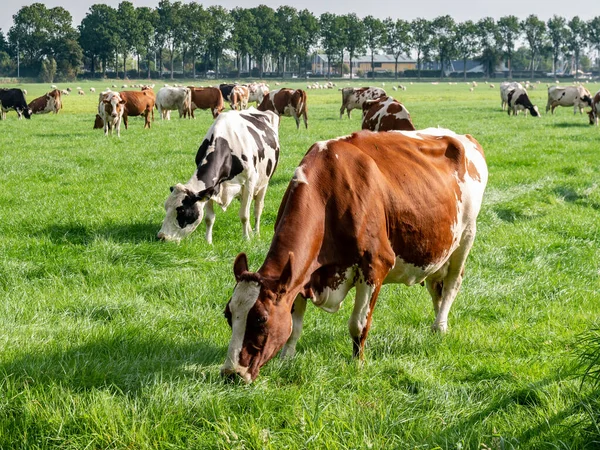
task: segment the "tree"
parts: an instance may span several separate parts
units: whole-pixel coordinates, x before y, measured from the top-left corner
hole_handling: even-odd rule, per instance
[[[331,72],[331,64],[334,60],[335,56],[343,52],[345,46],[342,31],[343,17],[328,13],[323,13],[319,20],[321,32],[321,44],[328,59],[328,78],[330,78]]]
[[[251,10],[249,9],[237,7],[231,10],[230,14],[232,18],[233,25],[229,42],[229,46],[236,54],[236,58],[238,70],[238,78],[241,73],[241,61],[243,57],[251,54],[252,48],[256,46],[255,40],[257,35],[255,20]]]
[[[147,67],[147,78],[151,79],[151,62],[150,58],[152,49],[154,44],[155,30],[159,20],[158,12],[154,9],[147,7],[138,7],[137,12],[139,26],[141,29],[140,37],[136,45],[136,51],[138,55],[138,70],[139,68],[139,55],[145,52]]]
[[[300,68],[304,65],[304,74],[307,70],[306,62],[308,58],[308,55],[312,47],[316,45],[319,39],[319,22],[312,12],[306,9],[299,11],[298,17],[300,24],[300,31],[298,35],[298,53],[299,61],[303,62]]]
[[[486,77],[490,77],[493,73],[497,64],[500,59],[500,51],[498,47],[498,28],[493,18],[487,17],[482,19],[477,23],[478,35],[481,47],[481,55],[478,60],[484,65]]]
[[[92,74],[96,72],[95,61],[98,57],[103,63],[102,71],[107,72],[106,63],[109,57],[115,52],[117,45],[116,14],[116,10],[108,5],[100,4],[93,4],[79,26],[79,43],[82,48],[83,52],[91,61],[91,68]]]
[[[398,59],[403,54],[409,54],[412,47],[412,39],[409,22],[401,19],[394,21],[390,18],[386,18],[383,23],[386,30],[385,37],[385,46],[393,55],[395,59],[395,78],[398,79]]]
[[[433,45],[436,50],[437,56],[440,63],[440,79],[443,79],[446,65],[449,64],[456,52],[456,43],[457,39],[456,30],[456,25],[453,18],[449,15],[445,15],[434,19],[431,24],[433,32]]]
[[[511,61],[516,41],[519,39],[521,33],[519,20],[514,14],[500,18],[498,22],[498,33],[500,45],[504,50],[508,65],[509,73],[509,79],[512,79],[512,72]]]
[[[588,31],[588,42],[590,46],[594,48],[600,53],[600,16],[596,16],[596,17],[590,20],[587,25]],[[600,56],[597,61],[598,66],[600,70]]]
[[[264,5],[260,5],[251,10],[256,22],[256,38],[252,52],[259,69],[259,77],[262,77],[264,69],[264,59],[266,55],[276,52],[277,47],[282,38],[281,32],[277,26],[277,18],[273,9]]]
[[[128,1],[123,1],[118,5],[117,12],[117,26],[119,39],[118,40],[118,47],[122,53],[123,61],[123,79],[127,78],[126,60],[129,53],[133,51],[138,46],[142,39],[141,35],[143,31],[138,20],[138,14],[133,4]]]
[[[553,66],[554,75],[556,78],[557,73],[558,59],[566,42],[567,31],[566,28],[566,20],[562,17],[555,15],[547,21],[548,33],[552,44]]]
[[[417,56],[417,64],[418,78],[421,79],[421,69],[423,61],[428,59],[431,48],[432,38],[432,28],[430,22],[422,18],[417,18],[411,22],[411,31],[413,38],[413,48],[416,52]]]
[[[229,14],[225,8],[221,6],[210,6],[207,10],[209,19],[208,22],[207,47],[208,50],[215,59],[215,67],[216,77],[219,77],[219,60],[224,49],[227,38],[227,34],[230,24]]]
[[[366,42],[365,28],[362,21],[357,16],[355,13],[344,15],[344,23],[345,49],[348,51],[350,63],[350,77],[352,80],[353,74],[353,59],[356,55],[364,53]]]
[[[278,26],[281,31],[282,38],[279,45],[277,46],[278,52],[283,58],[283,73],[285,73],[288,61],[292,59],[294,55],[298,54],[298,48],[299,46],[298,37],[301,32],[301,24],[298,16],[298,12],[295,8],[287,6],[280,6],[276,12]]]
[[[476,24],[470,20],[468,20],[457,25],[456,32],[456,52],[463,60],[463,77],[466,81],[467,75],[467,61],[476,55],[481,49],[480,39],[478,35],[478,28]]]
[[[526,18],[524,22],[521,24],[531,53],[531,78],[533,79],[534,76],[535,62],[536,55],[540,54],[543,48],[546,35],[546,26],[544,21],[540,20],[537,16],[532,14]]]
[[[56,61],[52,58],[42,60],[41,66],[40,77],[42,82],[50,83],[54,82],[54,79],[56,75],[57,70],[57,66]]]
[[[160,0],[157,9],[158,16],[159,16],[156,30],[158,35],[157,39],[160,44],[166,46],[170,57],[170,78],[174,80],[174,55],[175,51],[179,46],[181,42],[179,40],[180,36],[177,31],[181,25],[181,2],[177,1],[171,4],[169,0]],[[162,71],[162,56],[161,58],[161,73]]]
[[[566,39],[568,48],[572,51],[575,58],[575,79],[578,79],[580,58],[582,52],[585,48],[586,44],[586,32],[587,30],[586,23],[577,16],[574,16],[568,23],[569,32]]]
[[[371,54],[371,67],[372,77],[374,80],[375,76],[374,54],[376,50],[382,47],[386,39],[386,29],[382,21],[371,16],[368,16],[363,19],[363,24],[365,32],[365,37],[366,45],[369,49]]]

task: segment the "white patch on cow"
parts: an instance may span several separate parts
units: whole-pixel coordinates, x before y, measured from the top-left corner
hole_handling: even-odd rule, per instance
[[[247,281],[243,281],[236,284],[229,307],[232,317],[232,335],[228,349],[227,357],[221,370],[224,371],[237,373],[248,382],[249,380],[248,368],[239,365],[239,359],[240,353],[243,347],[243,342],[246,330],[248,313],[257,302],[260,291],[260,284],[256,282]]]
[[[349,290],[353,287],[355,281],[354,276],[356,268],[354,266],[349,268],[344,272],[337,275],[334,279],[334,286],[325,286],[322,292],[316,292],[312,299],[313,304],[327,312],[334,313],[338,311]]]
[[[359,276],[356,285],[356,293],[354,307],[348,323],[349,329],[351,336],[357,337],[361,335],[367,323],[367,319],[370,312],[371,299],[375,289],[375,284],[366,281],[360,269],[358,272]]]
[[[305,174],[303,170],[303,166],[298,166],[295,171],[292,180],[298,184],[309,184]]]

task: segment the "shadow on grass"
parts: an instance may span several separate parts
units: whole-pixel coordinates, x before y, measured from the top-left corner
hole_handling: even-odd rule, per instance
[[[588,120],[587,122],[587,118],[586,116],[586,120],[581,122],[561,122],[554,124],[555,127],[562,128],[586,128],[590,127]]]
[[[156,235],[160,228],[160,223],[142,222],[125,224],[108,223],[97,226],[89,226],[78,224],[54,224],[50,225],[40,232],[40,236],[47,236],[54,244],[67,243],[75,245],[86,245],[97,239],[102,239],[126,243],[136,243],[152,241],[156,241]]]
[[[559,186],[553,189],[554,194],[564,199],[566,202],[591,208],[595,210],[600,210],[600,203],[596,202],[592,200],[586,195],[581,195],[571,188],[567,186]]]
[[[12,378],[16,384],[37,385],[42,388],[52,384],[58,384],[74,391],[83,391],[91,389],[107,389],[117,392],[136,395],[146,386],[154,384],[156,379],[164,380],[184,378],[206,378],[203,368],[223,362],[225,357],[225,348],[218,347],[206,341],[180,343],[159,336],[150,336],[142,330],[128,330],[111,336],[98,338],[81,345],[77,345],[63,350],[42,351],[18,357],[11,361],[0,364],[0,376]],[[215,375],[219,372],[213,369]]]

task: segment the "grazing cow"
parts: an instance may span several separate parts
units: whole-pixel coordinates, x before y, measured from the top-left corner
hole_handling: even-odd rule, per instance
[[[236,85],[232,90],[230,96],[230,102],[232,109],[241,110],[248,108],[249,94],[249,90],[247,86],[240,85]]]
[[[191,105],[189,113],[193,119],[195,118],[194,113],[195,109],[209,109],[215,119],[224,109],[223,97],[220,90],[218,88],[210,87],[202,87],[198,88],[189,86],[191,93]]]
[[[351,109],[361,109],[365,101],[370,100],[374,100],[387,95],[384,89],[376,87],[367,87],[357,88],[347,87],[342,89],[342,105],[340,111],[340,119],[341,119],[345,110],[346,110],[349,119],[351,116]]]
[[[421,131],[376,133],[364,131],[348,136],[314,144],[298,166],[279,207],[273,239],[265,260],[257,273],[249,272],[246,256],[240,253],[234,263],[236,286],[225,310],[225,315],[232,329],[232,336],[221,374],[228,377],[241,376],[247,383],[255,379],[261,367],[283,348],[282,356],[292,356],[301,331],[307,298],[329,313],[337,312],[351,287],[356,287],[354,306],[349,323],[354,355],[362,358],[374,307],[382,284],[401,283],[412,285],[425,282],[432,299],[436,317],[431,328],[441,332],[447,331],[448,313],[461,285],[465,262],[476,235],[476,221],[488,175],[483,151],[477,141],[468,135],[458,135],[449,130],[429,128]]]
[[[59,90],[55,89],[47,93],[46,94],[31,101],[28,106],[32,113],[33,114],[43,114],[52,112],[58,114],[62,108],[61,93]]]
[[[598,126],[600,121],[600,89],[594,96],[592,100],[591,110],[588,113],[591,125],[595,125]]]
[[[302,116],[306,128],[308,127],[307,110],[307,97],[306,92],[300,89],[295,90],[286,88],[282,88],[270,92],[263,100],[257,109],[261,111],[273,111],[280,116],[290,116],[294,118],[298,129],[299,129],[300,117]]]
[[[2,88],[0,91],[0,120],[6,120],[6,113],[13,108],[17,113],[20,120],[23,114],[26,119],[31,119],[32,112],[28,106],[22,90],[17,88],[9,88],[11,89]]]
[[[90,87],[89,89],[91,93],[95,93],[95,91],[96,91],[94,87]]]
[[[105,136],[107,136],[110,130],[111,136],[113,133],[113,129],[116,129],[117,134],[120,138],[120,129],[121,119],[123,115],[125,102],[118,92],[108,92],[106,93],[101,93],[99,97],[98,113],[103,123]]]
[[[402,130],[408,131],[415,130],[408,111],[404,105],[391,97],[381,97],[376,100],[368,100],[363,103],[363,116],[362,129],[367,129],[373,131],[379,131]]]
[[[128,128],[128,116],[143,116],[145,120],[144,127],[150,129],[151,125],[150,116],[154,121],[154,110],[156,99],[153,90],[149,88],[142,88],[142,91],[121,91],[120,94],[121,98],[125,101],[123,115],[123,122],[127,130]]]
[[[189,113],[191,105],[191,89],[184,87],[167,87],[160,88],[156,97],[156,106],[162,119],[165,120],[170,120],[170,110],[178,110],[180,119],[184,117]]]
[[[236,84],[219,84],[219,88],[222,94],[224,101],[225,101],[229,102],[232,109],[233,109],[233,105],[231,102],[231,95],[233,88],[238,85]]]
[[[526,89],[517,88],[508,92],[508,115],[510,115],[512,110],[513,115],[517,115],[520,110],[524,110],[526,112],[523,114],[527,115],[527,111],[529,111],[533,117],[541,117],[537,106],[533,105],[529,98]]]
[[[503,82],[500,84],[501,106],[503,111],[507,109],[508,103],[508,94],[516,88],[523,89],[525,88],[518,82]]]
[[[264,83],[252,83],[248,85],[249,97],[247,102],[256,102],[257,107],[261,103],[264,97],[269,94],[269,87]]]
[[[546,114],[550,109],[553,115],[555,109],[559,106],[573,106],[574,110],[574,114],[576,114],[579,108],[580,115],[587,106],[592,107],[592,97],[589,90],[582,86],[566,86],[564,87],[552,86],[548,88],[548,99],[546,107]]]
[[[179,184],[171,188],[171,194],[165,202],[166,216],[157,237],[162,240],[180,240],[194,231],[202,220],[205,212],[206,236],[207,243],[212,243],[212,229],[215,219],[213,202],[217,203],[225,210],[234,198],[242,197],[239,216],[242,223],[243,237],[248,239],[251,231],[249,220],[251,202],[254,198],[255,233],[259,235],[261,215],[268,183],[276,168],[279,156],[279,144],[278,133],[279,117],[271,112],[261,112],[252,108],[244,111],[232,111],[218,116],[208,131],[196,155],[197,168],[192,177],[185,185]]]

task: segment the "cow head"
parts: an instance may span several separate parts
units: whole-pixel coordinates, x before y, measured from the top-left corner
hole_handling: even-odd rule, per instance
[[[532,117],[541,117],[539,110],[537,106],[534,106],[529,109]]]
[[[592,100],[591,96],[586,94],[580,98],[590,107],[592,107]]]
[[[121,98],[117,93],[113,93],[113,94],[104,99],[103,102],[105,106],[105,113],[113,118],[121,117],[123,112],[123,107],[126,101]]]
[[[260,368],[278,353],[290,337],[292,330],[292,320],[291,309],[293,302],[288,298],[290,294],[288,290],[292,275],[293,253],[289,252],[290,257],[278,280],[264,278],[260,274],[248,272],[247,258],[244,253],[239,254],[234,263],[234,273],[237,284],[225,310],[225,316],[232,330],[232,335],[225,363],[221,369],[221,375],[228,378],[239,376],[247,383],[252,382],[258,375]]]
[[[32,110],[28,107],[24,108],[17,108],[17,111],[20,117],[21,113],[26,119],[30,119],[33,114]]]
[[[590,125],[595,125],[596,121],[596,113],[593,108],[592,110],[587,111],[587,113],[589,117],[589,121]]]
[[[200,223],[203,217],[203,209],[204,203],[210,195],[205,192],[199,193],[195,193],[190,190],[180,183],[175,186],[171,187],[171,193],[165,203],[165,207],[166,215],[161,228],[157,236],[158,239],[169,241],[178,241],[186,237],[194,231]]]

